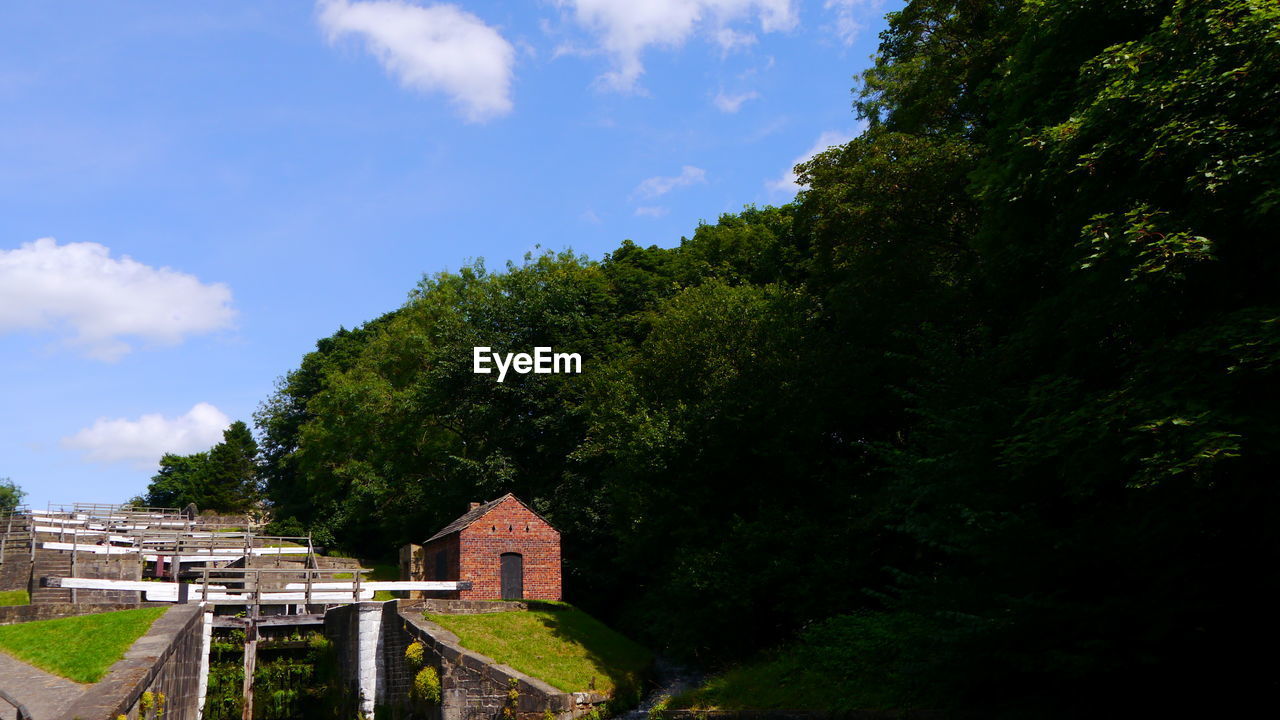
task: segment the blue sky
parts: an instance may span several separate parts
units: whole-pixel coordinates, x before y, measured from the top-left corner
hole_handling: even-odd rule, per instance
[[[538,247],[602,256],[624,239],[672,247],[699,224],[750,204],[786,203],[796,192],[788,170],[798,159],[860,131],[850,107],[853,76],[868,66],[892,0],[563,0],[449,3],[339,0],[223,2],[198,4],[147,2],[8,4],[0,14],[0,373],[0,477],[10,477],[28,492],[28,503],[119,502],[143,491],[161,453],[201,451],[218,440],[224,423],[250,415],[316,340],[400,306],[420,277],[483,257],[492,268]]]

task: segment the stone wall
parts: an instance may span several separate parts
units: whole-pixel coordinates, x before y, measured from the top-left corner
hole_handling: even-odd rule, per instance
[[[441,678],[442,699],[439,720],[495,720],[513,717],[517,720],[544,720],[548,712],[560,720],[569,720],[589,713],[595,705],[606,700],[604,696],[592,693],[568,693],[461,646],[456,636],[442,627],[424,619],[418,607],[395,608],[395,615],[384,621],[384,631],[389,639],[386,645],[386,697],[402,703],[407,700],[413,673],[404,661],[404,649],[415,640],[423,643],[428,664],[437,668]]]
[[[163,702],[165,720],[198,720],[207,652],[204,606],[178,605],[172,607],[156,621],[145,635],[137,640],[106,676],[64,713],[63,718],[86,720],[115,720],[122,714],[130,720],[140,720],[144,693],[150,692],[154,708]]]
[[[82,615],[145,607],[171,607],[173,603],[154,603],[91,604],[52,603],[17,606],[0,607],[0,625],[4,625]]]
[[[362,640],[367,644],[371,641],[367,631],[362,638],[360,622],[360,605],[381,605],[381,603],[358,603],[331,608],[325,614],[324,633],[334,644],[338,659],[339,673],[349,700],[336,714],[343,717],[354,716],[362,705],[373,708],[376,690],[376,674],[374,684],[369,685],[367,673],[362,677],[360,665],[362,657],[368,658],[360,653]],[[373,637],[372,642],[381,643],[380,633]]]
[[[0,591],[29,590],[32,566],[29,543],[8,541],[5,548],[4,561],[0,563]]]
[[[427,599],[403,601],[398,605],[402,609],[413,608],[421,612],[437,614],[453,614],[464,615],[500,612],[522,611],[528,609],[528,603],[520,601],[490,601],[468,600]]]
[[[140,555],[99,555],[88,553],[76,553],[75,563],[73,573],[73,577],[118,580],[142,580],[143,562]],[[76,589],[74,593],[75,603],[105,603],[109,604],[138,602],[142,600],[140,591],[101,590]]]
[[[454,634],[422,618],[422,602],[391,601],[386,603],[368,602],[334,608],[326,612],[325,633],[335,644],[338,653],[340,673],[353,705],[340,713],[354,715],[357,705],[367,718],[393,718],[400,720],[513,720],[505,711],[509,706],[516,720],[545,720],[547,711],[560,720],[569,720],[587,714],[606,697],[596,694],[563,692],[543,682],[462,647]],[[414,641],[423,642],[425,663],[437,669],[442,684],[442,703],[430,706],[410,700],[410,690],[418,669],[410,667],[405,659],[405,649]]]

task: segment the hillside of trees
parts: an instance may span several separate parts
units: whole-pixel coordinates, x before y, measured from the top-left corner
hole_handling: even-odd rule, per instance
[[[495,271],[480,263],[425,278],[400,309],[320,341],[257,413],[264,492],[278,520],[359,553],[385,556],[432,533],[475,501],[516,492],[564,532],[567,597],[665,652],[711,666],[765,650],[825,621],[851,650],[845,672],[875,671],[932,707],[1025,707],[1069,713],[1123,698],[1223,704],[1277,689],[1270,663],[1252,663],[1247,647],[1270,649],[1276,638],[1280,411],[1280,3],[1275,0],[914,0],[892,16],[873,67],[857,78],[853,107],[870,129],[800,167],[805,190],[791,204],[724,215],[668,249],[624,242],[601,260],[550,252]],[[582,375],[473,375],[472,346],[524,353],[539,345],[582,354]]]

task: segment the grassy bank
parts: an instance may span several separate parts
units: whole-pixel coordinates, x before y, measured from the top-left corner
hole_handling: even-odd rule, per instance
[[[447,615],[427,614],[426,618],[457,634],[464,646],[531,676],[539,678],[561,690],[572,692],[594,690],[627,701],[637,696],[644,673],[652,658],[648,650],[626,638],[585,613],[567,604],[539,603],[526,612],[511,612],[470,615]]]
[[[831,696],[832,680],[823,673],[810,670],[797,657],[786,655],[771,659],[742,665],[714,676],[695,689],[676,696],[665,704],[666,709],[718,710],[766,709],[823,711],[833,709],[834,700]]]
[[[143,608],[137,609],[30,622],[0,627],[0,650],[30,664],[77,682],[88,683],[98,682],[115,662],[122,658],[126,650],[149,629],[153,622],[165,612],[166,608]]]
[[[910,639],[909,647],[926,646],[924,639],[940,631],[920,616],[903,613],[864,613],[835,617],[809,627],[790,644],[711,676],[701,686],[670,699],[663,707],[674,710],[792,710],[842,712],[861,710],[898,710],[931,706],[930,684],[922,673],[928,659],[905,654],[903,640]]]
[[[0,591],[0,606],[28,605],[30,601],[27,589],[20,589],[22,590]]]

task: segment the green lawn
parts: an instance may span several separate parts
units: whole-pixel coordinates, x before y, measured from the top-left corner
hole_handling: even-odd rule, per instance
[[[22,590],[0,591],[0,606],[5,606],[26,605],[30,602],[27,590],[21,589]]]
[[[566,691],[587,691],[593,687],[596,691],[620,698],[637,699],[643,674],[651,661],[651,655],[646,649],[619,634],[585,613],[566,604],[539,603],[526,612],[521,611],[470,615],[447,615],[427,614],[426,618],[454,632],[466,647]]]
[[[31,664],[77,682],[88,683],[97,682],[137,639],[165,612],[167,608],[143,608],[137,609],[30,622],[0,627],[0,650]]]

